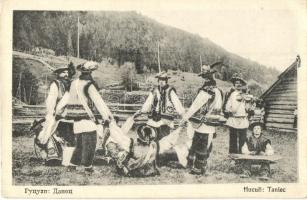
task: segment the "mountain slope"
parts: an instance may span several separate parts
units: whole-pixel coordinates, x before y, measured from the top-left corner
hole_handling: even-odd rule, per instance
[[[86,59],[100,62],[106,59],[111,60],[114,67],[122,65],[125,61],[130,61],[135,63],[138,73],[142,73],[145,68],[156,71],[158,70],[157,57],[158,44],[159,44],[161,69],[167,69],[180,70],[186,72],[191,72],[198,73],[200,70],[200,57],[201,55],[203,64],[209,64],[222,60],[226,67],[223,68],[222,80],[229,80],[232,74],[236,72],[242,72],[246,80],[253,79],[263,87],[268,87],[276,78],[279,72],[274,69],[266,67],[262,65],[231,53],[206,38],[193,34],[168,26],[159,23],[145,16],[132,12],[118,12],[114,11],[92,12],[68,12],[46,11],[15,11],[13,19],[14,23],[13,45],[14,49],[25,50],[31,51],[32,47],[42,47],[54,50],[57,55],[77,55],[77,17],[80,16],[80,57]]]

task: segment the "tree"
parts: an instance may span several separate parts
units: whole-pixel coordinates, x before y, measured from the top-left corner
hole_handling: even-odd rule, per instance
[[[13,71],[13,86],[12,93],[13,91],[13,96],[16,97],[25,103],[30,104],[36,104],[37,100],[38,92],[38,80],[29,70],[29,69],[20,70],[20,68],[15,68]]]
[[[268,85],[273,82],[279,72],[274,69],[270,69],[260,64],[228,52],[208,39],[174,28],[163,25],[155,21],[134,12],[118,12],[114,11],[94,12],[26,11],[14,11],[13,36],[13,45],[14,49],[28,50],[36,46],[41,46],[55,51],[57,55],[69,55],[76,54],[77,50],[76,44],[77,38],[77,17],[79,16],[82,23],[80,37],[80,54],[81,58],[90,59],[100,62],[103,58],[109,57],[117,61],[119,67],[126,62],[134,62],[137,73],[142,73],[144,64],[151,70],[158,71],[157,52],[157,43],[159,42],[161,47],[160,60],[163,69],[179,69],[183,71],[187,71],[199,73],[200,69],[200,64],[199,55],[201,55],[203,64],[211,64],[222,59],[224,64],[228,66],[226,70],[220,71],[222,80],[228,80],[233,73],[240,72],[244,75],[246,79],[254,79],[262,85]]]
[[[129,62],[125,62],[120,68],[121,68],[121,76],[122,82],[125,87],[127,91],[132,91],[133,89],[137,89],[137,84],[135,82],[136,78],[136,72],[135,65],[133,63]]]

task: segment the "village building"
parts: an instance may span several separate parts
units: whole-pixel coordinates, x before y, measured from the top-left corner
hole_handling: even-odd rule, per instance
[[[265,105],[265,122],[266,128],[271,129],[275,129],[279,131],[286,132],[297,132],[297,69],[300,64],[300,60],[299,55],[295,62],[288,67],[284,72],[279,75],[277,80],[267,91],[263,93],[261,97],[264,101]]]

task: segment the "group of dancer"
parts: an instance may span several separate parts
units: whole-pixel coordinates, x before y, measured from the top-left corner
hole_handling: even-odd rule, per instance
[[[43,120],[33,123],[32,128],[36,134],[35,144],[45,153],[44,158],[47,164],[57,159],[63,160],[69,171],[74,171],[81,166],[85,173],[90,174],[94,172],[93,163],[97,144],[97,140],[101,140],[105,155],[115,161],[116,168],[118,173],[125,176],[151,176],[158,175],[157,158],[172,149],[177,156],[179,162],[182,167],[189,168],[191,174],[201,175],[206,172],[207,162],[213,147],[212,141],[216,136],[216,127],[226,125],[229,129],[229,154],[271,155],[274,153],[269,140],[262,136],[263,121],[261,112],[257,114],[255,107],[255,102],[246,90],[247,84],[240,74],[236,74],[230,79],[234,86],[226,95],[218,88],[214,76],[216,64],[208,66],[204,65],[200,74],[204,81],[190,107],[185,109],[178,98],[175,88],[168,84],[169,75],[164,71],[157,74],[158,86],[151,91],[141,109],[131,116],[120,126],[100,94],[97,85],[91,75],[98,67],[97,63],[90,61],[76,67],[80,74],[78,78],[72,79],[72,76],[76,73],[72,66],[58,69],[54,72],[58,77],[51,83],[49,93],[46,100],[47,114]],[[141,115],[148,115],[148,121],[144,124],[137,126],[135,134],[131,134],[131,130],[136,120]],[[243,168],[241,178],[251,177],[250,162],[237,162]],[[261,165],[261,178],[268,178],[270,171],[268,163],[264,162]],[[253,134],[247,138],[248,127],[252,130]]]

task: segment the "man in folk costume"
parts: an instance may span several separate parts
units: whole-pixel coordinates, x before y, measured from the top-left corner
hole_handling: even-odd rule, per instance
[[[65,92],[68,91],[71,83],[71,79],[75,72],[74,66],[71,62],[68,67],[64,67],[56,69],[53,73],[56,75],[56,79],[54,79],[50,85],[49,92],[46,101],[46,107],[47,113],[44,120],[39,121],[44,124],[41,131],[37,133],[36,144],[40,147],[44,147],[41,149],[46,149],[46,164],[53,162],[55,160],[61,160],[62,152],[61,145],[57,144],[60,142],[65,142],[68,148],[74,148],[75,144],[75,140],[73,132],[72,125],[69,121],[61,120],[57,120],[55,117],[55,111],[59,101],[61,100]],[[57,130],[57,134],[52,136],[52,135]]]
[[[120,175],[134,177],[143,177],[154,176],[159,175],[159,173],[156,162],[159,156],[176,145],[179,135],[182,129],[182,126],[173,131],[169,134],[158,141],[156,140],[157,134],[156,130],[152,127],[147,125],[138,127],[137,131],[137,135],[136,139],[130,138],[127,134],[129,130],[130,130],[134,123],[134,118],[140,113],[136,113],[135,115],[127,119],[120,129],[114,120],[111,121],[108,128],[104,129],[106,131],[104,137],[105,142],[104,147],[108,156],[115,160],[116,164],[117,171]]]
[[[192,144],[189,148],[188,156],[189,162],[192,165],[190,174],[204,174],[206,169],[207,161],[212,150],[212,140],[216,132],[215,126],[220,125],[222,119],[221,112],[223,98],[221,90],[216,87],[216,82],[213,76],[216,71],[214,68],[215,64],[209,66],[203,65],[202,72],[198,75],[205,79],[203,86],[199,90],[198,94],[192,104],[188,111],[183,115],[183,118],[180,124],[181,125],[189,120],[194,125],[192,129],[188,123],[188,131],[193,133],[190,133],[187,135],[191,135],[192,140]]]
[[[246,140],[243,146],[242,147],[242,153],[244,154],[251,155],[255,155],[270,156],[274,154],[274,150],[271,145],[271,140],[270,140],[264,136],[263,135],[264,124],[263,121],[257,121],[251,121],[251,123],[249,127],[251,129],[252,133]],[[263,160],[258,163],[261,165],[260,170],[260,177],[258,177],[262,180],[268,180],[270,175],[270,162]],[[243,178],[247,178],[251,176],[251,167],[253,163],[252,160],[246,160],[242,161],[242,173],[240,177]]]
[[[226,124],[229,128],[229,153],[240,153],[247,136],[247,130],[249,126],[248,113],[252,108],[250,95],[248,95],[243,91],[247,84],[245,80],[243,79],[241,74],[234,74],[231,80],[234,86],[226,96],[225,101],[225,113],[227,113],[228,117]]]
[[[170,79],[167,72],[163,71],[155,76],[158,80],[158,87],[154,88],[148,97],[140,111],[140,113],[149,113],[149,119],[147,125],[154,127],[158,131],[157,140],[158,140],[170,133],[170,128],[174,127],[173,121],[175,118],[176,112],[181,116],[185,111],[176,93],[176,89],[168,84],[168,79]]]
[[[99,122],[94,114],[96,109],[105,121],[107,121],[114,118],[113,117],[109,109],[99,94],[96,84],[91,75],[92,71],[96,70],[98,67],[97,63],[90,61],[76,67],[81,73],[78,79],[74,80],[71,84],[70,90],[64,95],[57,108],[57,113],[68,120],[73,120],[73,128],[77,141],[76,147],[73,153],[71,160],[70,170],[75,170],[77,165],[82,165],[86,173],[92,173],[93,171],[92,164],[94,157],[97,139],[97,132],[100,133],[99,128]]]

